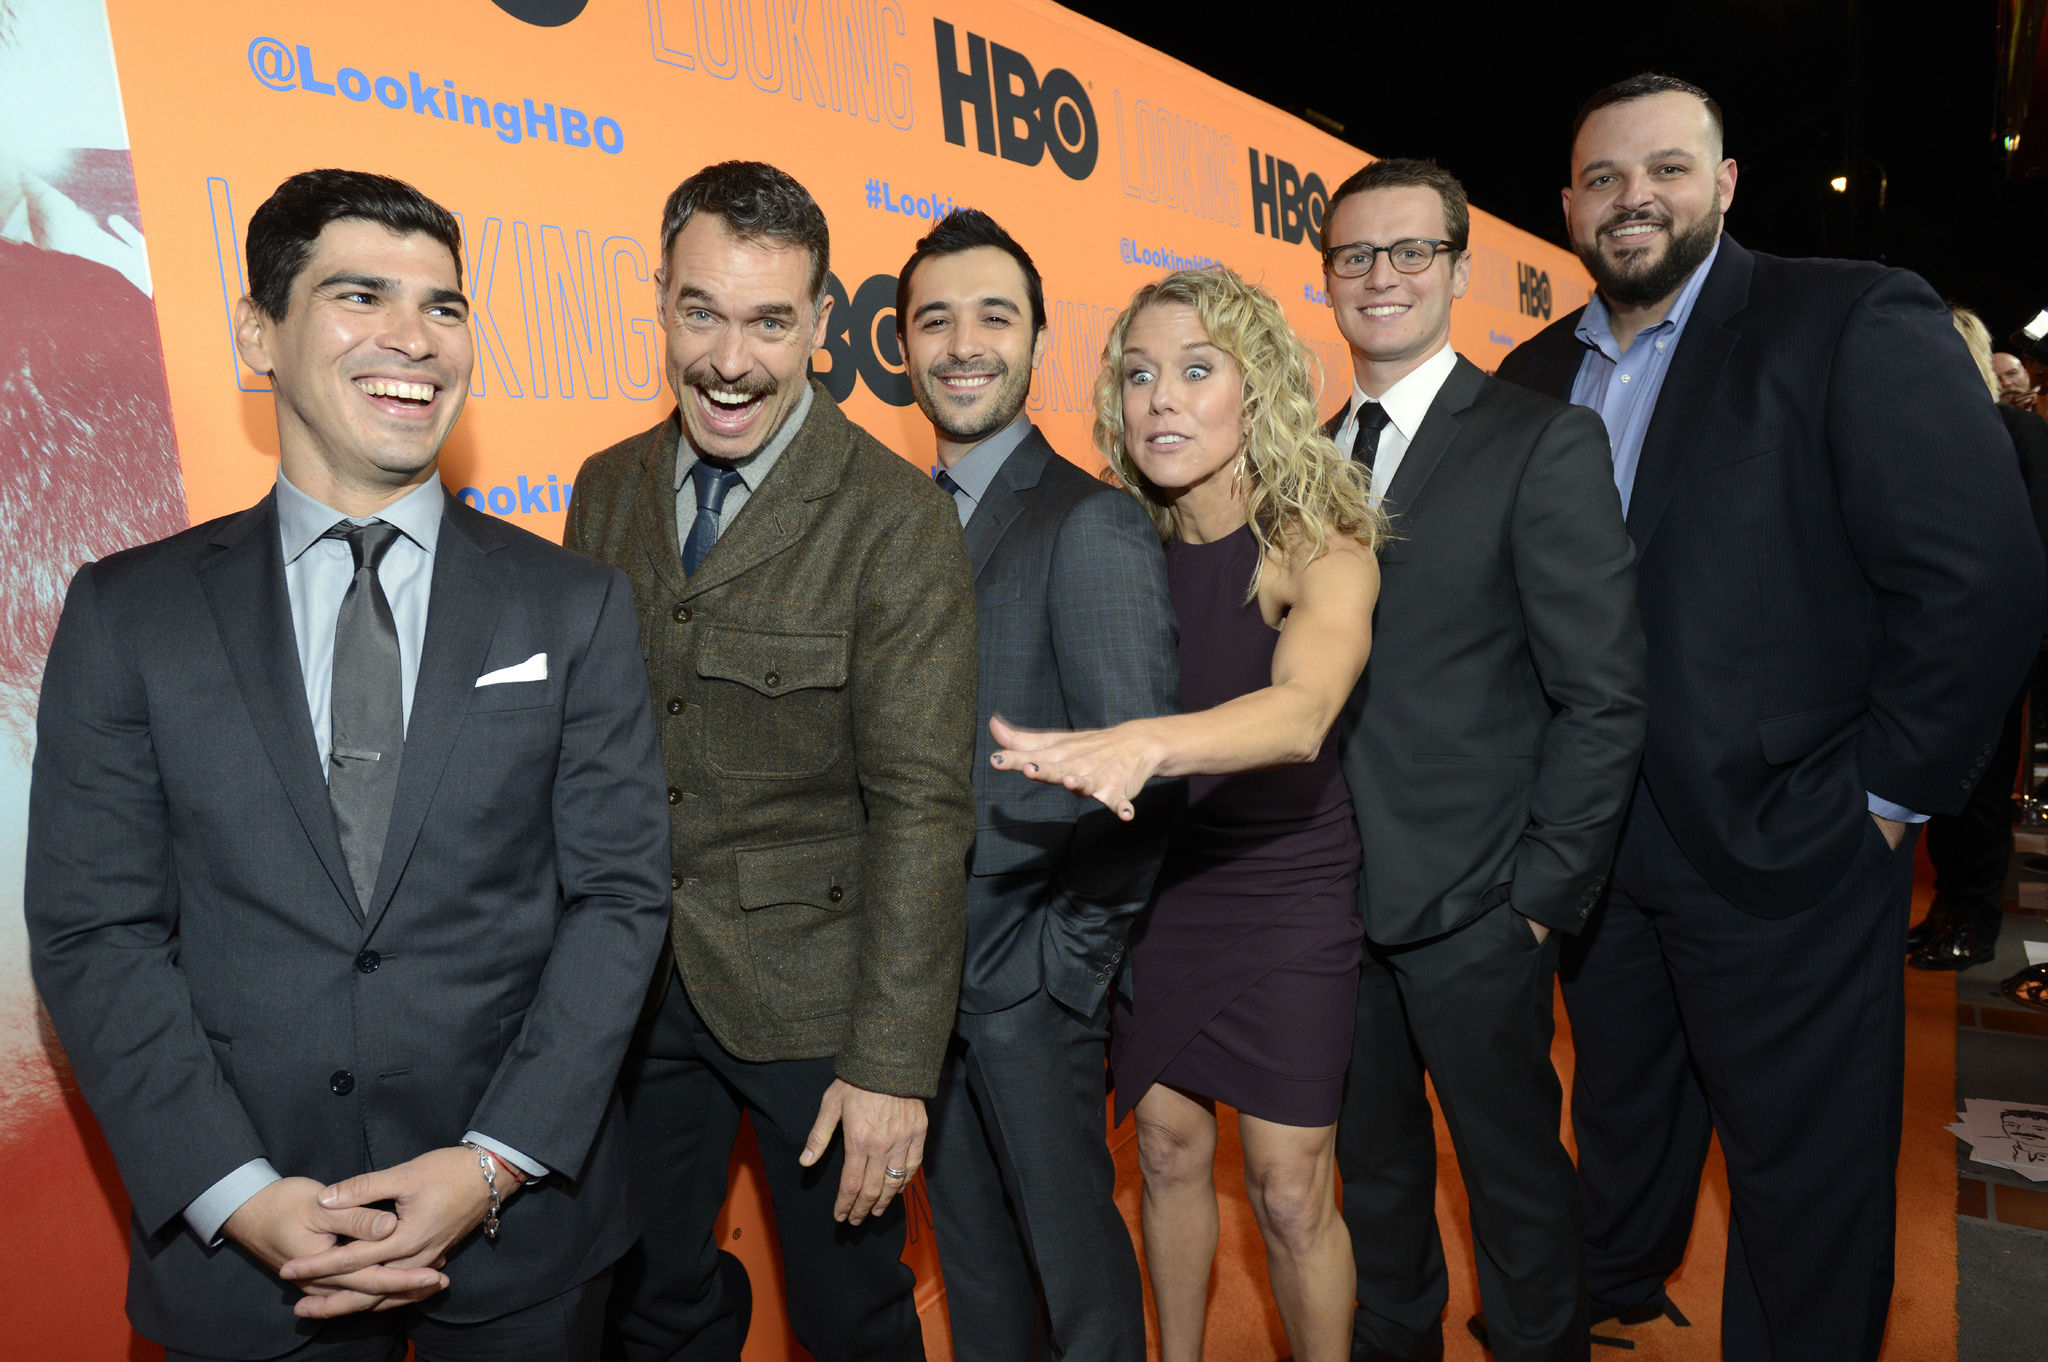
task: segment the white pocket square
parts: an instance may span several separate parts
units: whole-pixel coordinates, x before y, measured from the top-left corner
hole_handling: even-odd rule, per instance
[[[535,654],[523,662],[482,675],[474,683],[479,688],[490,685],[534,681],[543,681],[547,679],[547,655],[543,652]]]

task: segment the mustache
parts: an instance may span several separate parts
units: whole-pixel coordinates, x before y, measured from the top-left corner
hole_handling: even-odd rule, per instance
[[[1005,375],[1009,372],[1008,365],[999,360],[977,360],[973,361],[941,360],[928,367],[927,372],[934,377],[941,377],[961,375]]]
[[[700,360],[687,367],[682,376],[687,385],[700,388],[716,388],[740,393],[749,397],[776,393],[780,385],[771,375],[752,373],[740,379],[728,381],[718,375],[707,361]]]

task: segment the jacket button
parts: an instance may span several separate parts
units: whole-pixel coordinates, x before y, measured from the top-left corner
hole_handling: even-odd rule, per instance
[[[367,974],[375,972],[381,966],[381,955],[375,950],[364,950],[356,957],[355,966],[360,972]]]
[[[671,696],[666,703],[667,712],[671,715],[679,715],[685,712],[686,702],[680,696]]]
[[[335,1095],[344,1097],[350,1094],[353,1089],[355,1081],[351,1072],[345,1069],[335,1071],[330,1078],[330,1089]]]
[[[668,788],[668,802],[673,806],[679,804],[682,797],[682,792],[676,787],[672,786]]]
[[[678,891],[682,883],[682,878],[678,875],[672,873],[671,880],[671,887],[672,891]]]
[[[772,688],[780,686],[781,680],[779,672],[771,670],[764,676],[764,683],[768,686]]]
[[[1959,788],[1966,791],[1971,789],[1974,782],[1971,780],[1964,780],[1959,783]]]
[[[835,904],[841,902],[844,897],[844,892],[842,887],[834,885],[830,888],[827,895],[828,901]]]
[[[678,604],[673,611],[673,619],[680,624],[690,622],[693,614],[692,609],[686,604]]]

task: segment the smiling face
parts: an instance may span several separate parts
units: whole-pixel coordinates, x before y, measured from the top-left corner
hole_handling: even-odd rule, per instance
[[[1235,485],[1235,461],[1242,444],[1243,379],[1235,359],[1212,342],[1196,309],[1183,303],[1149,305],[1131,320],[1125,333],[1122,366],[1124,444],[1143,476],[1179,514],[1185,501],[1194,500],[1198,508],[1242,500],[1245,488]]]
[[[472,338],[455,260],[444,244],[422,233],[401,234],[370,220],[340,219],[325,226],[292,286],[285,318],[272,318],[247,297],[237,307],[237,345],[243,360],[274,383],[282,471],[295,486],[339,510],[382,506],[432,475],[437,455],[462,409],[473,364]]]
[[[1605,106],[1590,115],[1573,143],[1571,183],[1562,193],[1571,244],[1609,301],[1627,308],[1667,304],[1717,242],[1723,213],[1732,206],[1736,179],[1735,162],[1721,156],[1721,138],[1703,101],[1686,93],[1667,92]]]
[[[1466,292],[1470,276],[1470,254],[1440,249],[1428,267],[1415,275],[1399,273],[1385,252],[1376,255],[1370,272],[1350,279],[1325,272],[1326,289],[1341,333],[1350,345],[1358,378],[1370,396],[1377,396],[1437,352],[1448,339],[1451,302]],[[1368,243],[1384,247],[1408,239],[1447,239],[1442,197],[1432,187],[1409,185],[1359,192],[1343,198],[1332,212],[1325,236],[1334,246]]]
[[[810,355],[824,342],[831,301],[809,298],[811,254],[802,246],[739,236],[718,216],[703,213],[691,219],[676,236],[657,282],[659,318],[667,339],[667,377],[678,400],[687,434],[699,455],[728,461],[749,456],[771,440],[802,395]]]
[[[1046,332],[1033,332],[1027,280],[1017,261],[1003,248],[984,246],[921,261],[910,280],[904,341],[907,366],[918,405],[938,430],[940,459],[949,466],[967,450],[1010,425],[1024,408],[1034,370],[1044,355]]]

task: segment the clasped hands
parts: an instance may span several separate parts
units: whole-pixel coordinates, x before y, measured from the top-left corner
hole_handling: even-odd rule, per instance
[[[451,1249],[481,1224],[491,1200],[476,1152],[458,1146],[430,1151],[410,1161],[326,1186],[304,1177],[285,1177],[256,1193],[224,1224],[222,1232],[305,1293],[293,1309],[301,1318],[322,1319],[360,1312],[388,1310],[420,1301],[448,1287],[448,1277],[441,1270]],[[518,1184],[501,1170],[497,1181],[501,1204],[510,1200]],[[393,1202],[395,1211],[373,1210],[372,1202]]]

